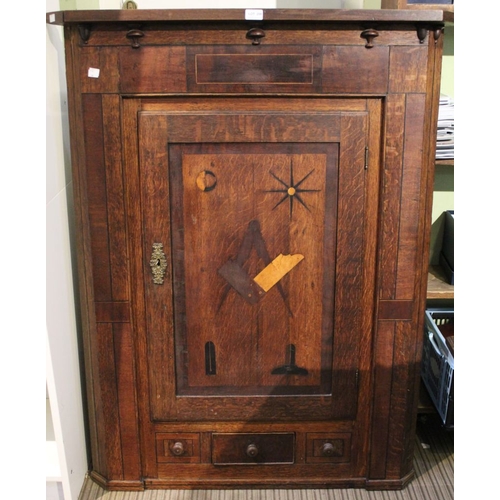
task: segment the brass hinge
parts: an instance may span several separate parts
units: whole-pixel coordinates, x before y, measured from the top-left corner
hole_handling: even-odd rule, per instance
[[[356,369],[355,374],[355,378],[356,388],[360,387],[359,386],[359,371],[360,370]]]
[[[364,168],[366,171],[368,168],[369,150],[369,149],[366,145],[365,150]]]

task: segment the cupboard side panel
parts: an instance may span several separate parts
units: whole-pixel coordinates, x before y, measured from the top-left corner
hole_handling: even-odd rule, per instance
[[[105,178],[106,194],[107,216],[109,235],[109,259],[111,287],[111,293],[113,301],[129,301],[129,280],[125,212],[125,208],[122,161],[122,137],[120,123],[120,97],[116,95],[102,95]]]
[[[385,130],[385,161],[383,165],[381,183],[381,192],[382,196],[380,208],[381,218],[379,249],[379,283],[378,287],[380,300],[395,298],[398,249],[400,225],[401,182],[403,163],[403,148],[405,116],[405,96],[400,94],[387,96],[385,115],[386,119]]]
[[[106,179],[104,152],[104,138],[101,95],[97,94],[84,94],[82,98],[84,141],[86,164],[86,182],[88,205],[88,212],[90,231],[90,241],[92,257],[92,270],[94,290],[94,300],[99,301],[112,301],[111,275],[109,253],[109,238],[107,204]]]
[[[403,168],[401,183],[401,205],[397,268],[397,278],[395,296],[396,300],[414,300],[415,283],[420,277],[420,273],[417,269],[420,257],[418,248],[421,213],[421,198],[420,194],[423,157],[423,134],[425,114],[425,94],[408,94],[406,100],[405,135],[404,139]]]
[[[100,399],[100,386],[97,365],[96,353],[94,347],[96,335],[93,295],[92,265],[88,211],[88,204],[86,183],[85,150],[83,138],[83,115],[79,69],[79,53],[78,49],[79,37],[77,29],[66,26],[64,29],[69,119],[73,187],[75,215],[76,252],[78,265],[79,301],[82,325],[82,340],[84,360],[86,395],[84,402],[86,406],[88,419],[89,459],[89,468],[95,468],[102,469],[105,465],[105,458],[102,453],[99,436],[103,433],[96,414]]]
[[[414,387],[415,357],[416,347],[418,343],[415,338],[415,328],[411,321],[397,321],[395,324],[393,380],[390,408],[389,426],[390,430],[387,446],[387,460],[386,479],[400,478],[410,471],[403,468],[405,453],[409,444],[411,449],[413,443],[407,443],[412,422],[408,422],[408,414],[414,418],[413,407],[413,391]]]
[[[137,402],[135,390],[136,384],[132,329],[130,323],[114,323],[113,328],[114,355],[116,365],[118,416],[120,427],[120,440],[123,465],[123,480],[141,480],[141,472],[137,412]]]
[[[369,481],[382,485],[395,479],[410,478],[413,470],[412,463],[419,381],[419,364],[421,356],[423,310],[425,303],[425,292],[428,245],[428,211],[430,206],[428,190],[432,190],[430,162],[435,161],[428,153],[435,148],[437,116],[435,108],[439,91],[439,75],[441,44],[429,42],[420,48],[399,47],[391,49],[391,75],[390,92],[401,92],[387,97],[386,146],[386,165],[383,172],[382,191],[382,223],[380,235],[381,261],[379,272],[380,302],[378,313],[379,334],[389,327],[393,329],[392,365],[387,371],[391,376],[390,394],[380,398],[384,389],[376,384],[374,406],[374,422],[372,443],[376,441],[376,421],[385,413],[389,425],[381,456],[377,459],[377,447],[372,448],[372,467]],[[384,371],[384,347],[378,341],[375,346],[375,372]],[[404,69],[413,55],[411,70]],[[400,129],[394,126],[398,121]],[[397,196],[397,201],[390,197]]]
[[[407,430],[404,447],[405,451],[402,460],[402,473],[404,474],[413,469],[413,462],[415,441],[413,438],[416,428],[415,414],[417,410],[419,398],[419,390],[421,382],[420,367],[422,352],[423,337],[421,333],[424,327],[424,311],[426,306],[427,276],[430,248],[430,241],[433,191],[436,143],[440,88],[443,42],[442,30],[437,30],[428,35],[433,38],[433,43],[429,43],[428,50],[427,70],[428,74],[426,94],[424,98],[423,109],[425,109],[423,132],[423,152],[421,165],[420,188],[420,221],[419,236],[416,243],[417,253],[420,248],[418,263],[421,272],[420,279],[415,280],[415,301],[413,314],[414,330],[414,343],[412,347],[414,358],[410,362],[413,370],[410,374],[409,386],[415,389],[413,393],[413,401],[409,401],[406,411]]]
[[[392,368],[394,353],[395,323],[385,321],[378,324],[374,346],[376,355],[374,373],[374,389],[373,396],[374,404],[372,421],[371,440],[368,477],[373,480],[382,479],[386,478],[386,466],[388,439],[390,431],[389,426],[391,395],[393,376]]]
[[[100,406],[97,409],[97,419],[101,428],[101,433],[99,437],[100,444],[105,453],[106,458],[105,467],[96,471],[109,480],[123,479],[122,454],[121,438],[119,425],[118,398],[116,383],[116,370],[114,350],[113,325],[101,323],[97,325],[97,343],[95,347],[97,353],[98,363],[98,368],[100,377],[107,382],[101,385],[101,394],[102,398]]]
[[[395,327],[392,392],[390,406],[390,431],[388,436],[387,451],[386,480],[404,477],[412,471],[412,463],[408,464],[408,457],[413,449],[412,433],[415,426],[415,392],[419,393],[416,381],[418,350],[421,346],[421,328],[415,305],[415,299],[420,298],[417,286],[423,276],[421,260],[422,222],[422,177],[424,153],[425,94],[406,94],[405,134],[403,145],[403,167],[401,181],[401,199],[399,237],[396,273],[395,300],[386,302],[387,310],[379,309],[379,319],[388,319],[387,312],[396,320]]]
[[[131,418],[122,418],[123,405],[128,406],[134,394],[134,383],[125,372],[123,366],[133,366],[133,356],[130,351],[128,361],[122,359],[121,343],[122,339],[120,335],[115,338],[114,329],[119,327],[121,321],[128,322],[129,292],[123,180],[121,159],[120,100],[116,95],[102,96],[98,94],[83,94],[82,100],[85,159],[85,182],[88,207],[88,222],[94,298],[97,316],[96,332],[92,339],[94,360],[93,385],[98,388],[92,401],[95,406],[98,447],[100,455],[98,463],[93,463],[93,469],[105,482],[124,479],[124,465],[130,468],[130,479],[139,479],[140,473],[137,464],[123,463],[122,450],[130,450],[138,446],[128,440],[126,444],[122,443],[122,431],[131,435],[135,432],[135,403],[132,404]],[[100,321],[109,317],[114,324]],[[115,351],[115,340],[119,340],[118,351]],[[132,462],[136,460],[132,453]],[[117,316],[116,311],[123,312]]]

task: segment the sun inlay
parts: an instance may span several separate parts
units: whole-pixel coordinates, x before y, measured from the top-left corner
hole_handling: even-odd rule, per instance
[[[314,172],[314,168],[299,181],[295,183],[294,179],[293,160],[290,163],[290,179],[288,184],[271,171],[269,172],[278,182],[285,187],[281,189],[276,189],[266,190],[266,192],[279,193],[283,193],[284,195],[273,208],[273,210],[275,209],[285,201],[289,199],[289,206],[290,218],[292,218],[293,212],[294,199],[295,199],[310,212],[310,209],[303,199],[301,195],[305,193],[319,192],[319,189],[303,189],[299,187],[310,177],[310,175]]]

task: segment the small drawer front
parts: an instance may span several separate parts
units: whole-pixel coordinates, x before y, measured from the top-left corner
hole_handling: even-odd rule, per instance
[[[156,433],[157,463],[200,463],[200,434],[196,433]]]
[[[306,443],[306,463],[333,463],[350,462],[351,433],[308,433]]]
[[[221,434],[217,433],[212,435],[212,462],[217,465],[230,465],[239,464],[243,465],[262,464],[269,464],[286,463],[290,464],[294,462],[294,449],[295,437],[293,433],[251,434]]]

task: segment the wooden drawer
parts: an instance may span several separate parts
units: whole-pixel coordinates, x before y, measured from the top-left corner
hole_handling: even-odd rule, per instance
[[[229,465],[240,464],[245,465],[286,463],[290,464],[294,462],[294,449],[295,437],[294,433],[243,434],[239,433],[231,434],[216,433],[212,435],[212,462],[217,465]]]
[[[200,433],[156,433],[156,441],[157,463],[200,463]]]
[[[331,463],[350,462],[351,433],[308,433],[306,440],[306,463]]]

